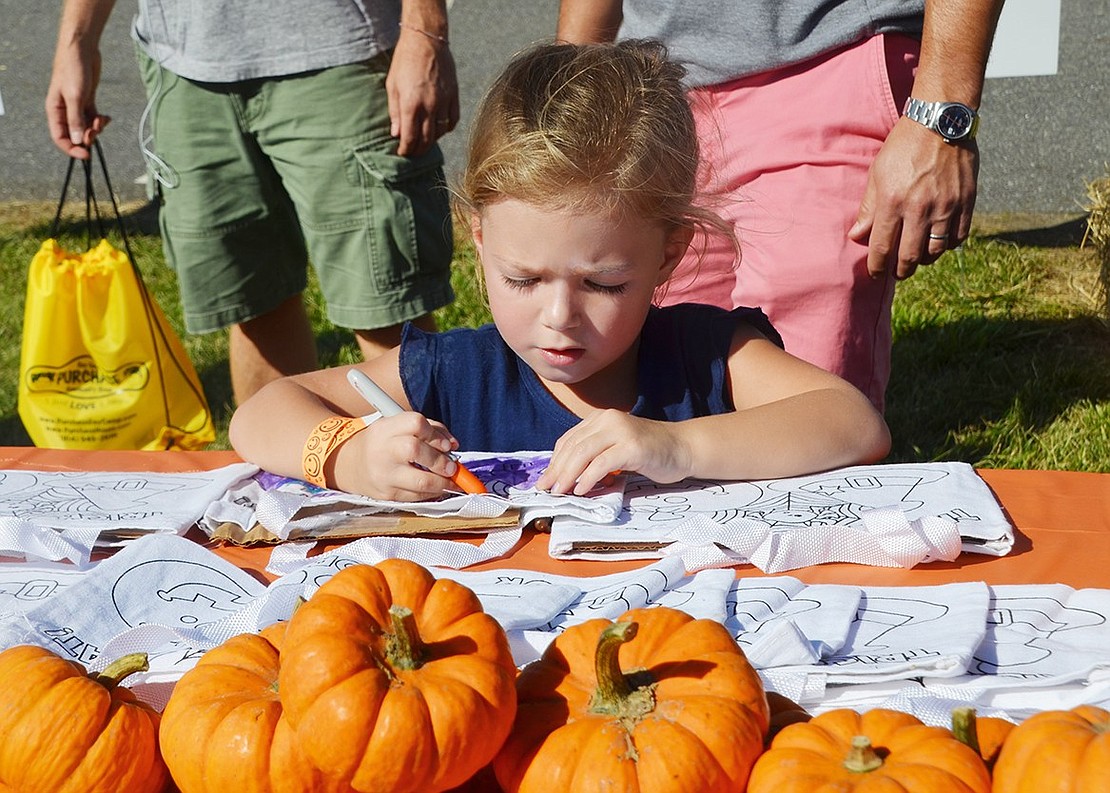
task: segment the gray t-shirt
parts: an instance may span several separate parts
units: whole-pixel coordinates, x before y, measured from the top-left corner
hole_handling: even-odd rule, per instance
[[[256,78],[288,75],[366,60],[395,45],[399,34],[400,0],[182,0],[139,0],[139,12],[133,23],[132,34],[144,51],[154,60],[173,73],[195,81],[224,83]]]
[[[925,0],[625,0],[619,38],[656,38],[666,43],[671,57],[688,67],[688,84],[694,86],[711,85],[801,62],[880,33],[900,32],[920,36]]]

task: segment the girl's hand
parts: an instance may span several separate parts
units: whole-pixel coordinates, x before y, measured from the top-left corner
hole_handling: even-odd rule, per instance
[[[334,479],[337,488],[382,500],[409,501],[435,500],[441,497],[446,490],[455,488],[449,477],[458,464],[446,454],[457,447],[457,441],[443,425],[414,412],[405,412],[397,415],[379,419],[352,438],[336,452]]]
[[[585,494],[613,471],[635,471],[659,483],[675,482],[687,477],[691,468],[692,454],[680,431],[681,424],[638,418],[618,410],[609,409],[596,411],[562,436],[556,444],[551,462],[536,484],[537,488],[555,493]]]

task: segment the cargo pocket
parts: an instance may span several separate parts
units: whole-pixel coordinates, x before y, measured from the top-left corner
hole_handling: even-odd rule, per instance
[[[402,157],[363,146],[353,149],[364,191],[374,281],[379,290],[387,292],[425,280],[444,278],[449,272],[453,246],[449,196],[443,173],[443,154],[437,146],[417,157]]]

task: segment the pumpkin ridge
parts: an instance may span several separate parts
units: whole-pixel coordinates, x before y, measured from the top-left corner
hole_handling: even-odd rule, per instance
[[[507,696],[512,696],[515,700],[515,668],[507,669],[492,661],[470,658],[468,659],[443,659],[438,663],[433,662],[426,665],[420,671],[420,684],[425,690],[425,699],[439,686],[458,687],[479,706],[490,709],[491,714],[497,709],[496,702],[503,700]],[[508,730],[509,726],[506,722],[504,729]],[[496,671],[500,671],[499,675],[493,676]]]
[[[53,777],[57,768],[57,778],[68,778],[74,774],[85,752],[89,751],[95,740],[93,723],[100,726],[106,723],[109,712],[109,693],[103,689],[103,696],[85,696],[90,680],[83,674],[78,677],[67,677],[51,687],[31,709],[27,710],[14,726],[8,739],[14,746],[26,746],[27,755],[36,761],[28,764],[28,773],[36,768],[50,769]],[[46,730],[39,741],[31,742],[24,735],[42,732],[42,724],[59,724],[59,730]],[[68,745],[46,736],[65,733]],[[24,785],[13,785],[18,788]]]
[[[767,723],[760,712],[735,699],[707,695],[682,697],[678,702],[682,705],[676,711],[674,720],[666,723],[667,729],[681,728],[681,734],[690,736],[693,741],[691,746],[701,752],[706,763],[711,758],[715,768],[719,768],[722,779],[746,779],[757,759],[762,754]],[[656,738],[654,745],[671,746],[673,739],[662,743]],[[730,725],[728,730],[721,730],[719,724],[725,719]],[[659,710],[664,712],[673,701],[667,699]],[[650,726],[658,730],[659,717],[654,717]]]
[[[723,779],[731,778],[720,759],[706,743],[706,739],[687,723],[661,715],[657,711],[648,722],[647,729],[655,731],[663,731],[667,733],[665,740],[656,735],[652,737],[651,745],[655,747],[662,745],[677,749],[680,740],[683,744],[688,743],[690,747],[698,747],[698,754],[704,761],[711,762],[717,774]],[[644,739],[643,729],[632,732],[632,740]],[[689,762],[691,749],[683,748],[683,755]]]
[[[674,658],[684,659],[689,657],[689,647],[698,646],[696,641],[700,627],[694,617],[680,610],[672,609],[666,612],[654,613],[658,609],[645,607],[629,610],[616,620],[622,622],[644,622],[647,618],[655,622],[655,629],[624,650],[627,662],[631,667],[645,666]]]
[[[356,754],[360,758],[350,778],[350,785],[357,790],[374,790],[387,789],[394,793],[420,793],[426,789],[426,784],[439,770],[439,747],[434,737],[434,726],[430,709],[422,691],[418,685],[408,684],[390,688],[381,701],[373,729],[359,730],[362,735],[361,746]],[[406,766],[407,774],[395,768],[383,769],[381,758],[383,747],[391,745],[396,735],[385,734],[380,730],[384,713],[389,724],[407,735],[408,762],[396,763],[396,747],[391,754],[395,765]],[[388,788],[380,788],[383,778],[391,781]],[[396,718],[397,713],[403,714],[404,718]],[[407,786],[400,786],[403,779]]]
[[[22,671],[17,686],[7,686],[1,694],[3,701],[4,740],[0,750],[0,767],[4,773],[0,789],[25,790],[49,790],[57,792],[110,793],[118,789],[147,790],[162,789],[166,776],[156,749],[158,713],[137,700],[129,690],[110,681],[107,686],[82,665],[42,647],[28,646],[0,653],[4,677],[10,677],[14,669]]]
[[[562,774],[561,785],[550,785],[549,781],[553,768],[549,767],[541,779],[531,779],[531,784],[521,785],[521,789],[532,793],[552,787],[560,793],[576,793],[582,790],[597,790],[599,772],[610,782],[608,789],[629,793],[638,793],[640,789],[636,760],[631,758],[639,752],[635,745],[628,746],[629,735],[609,720],[600,730],[585,721],[561,726],[551,737],[559,737],[570,741],[565,747],[551,746],[546,739],[540,746],[540,757],[547,756],[549,762],[560,759],[568,747],[577,746],[579,750],[564,761],[570,766],[568,774]],[[614,739],[620,742],[622,749],[618,750],[612,743]],[[526,770],[523,782],[534,776]],[[601,757],[602,766],[596,765]]]
[[[157,714],[121,707],[114,702],[108,721],[58,793],[113,793],[118,790],[134,789],[136,783],[152,779],[164,779],[154,762],[154,754],[138,751],[144,745],[155,745],[158,726]],[[135,755],[142,755],[145,762],[141,767],[134,766],[132,760]],[[73,779],[83,780],[74,788]]]
[[[462,624],[476,615],[485,613],[480,600],[474,592],[464,585],[449,579],[434,579],[421,602],[414,605],[414,610],[421,615],[421,628],[427,636],[438,636],[449,632],[453,634],[465,632]]]
[[[507,720],[498,718],[497,702],[505,699],[513,689],[513,678],[505,674],[501,681],[499,689],[483,690],[475,686],[475,680],[488,674],[475,675],[469,680],[435,672],[429,674],[431,667],[426,667],[421,672],[420,691],[427,710],[438,757],[439,770],[434,779],[436,789],[451,788],[463,783],[471,774],[460,775],[460,769],[465,770],[466,760],[481,760],[481,766],[487,765],[508,736],[512,724]],[[452,715],[467,713],[465,728],[453,722]],[[474,734],[481,735],[485,740],[485,746],[478,746],[468,737]]]

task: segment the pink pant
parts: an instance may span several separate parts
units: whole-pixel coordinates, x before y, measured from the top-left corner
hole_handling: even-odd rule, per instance
[[[762,307],[784,339],[787,351],[852,381],[881,410],[890,371],[891,338],[890,313],[895,281],[889,278],[874,281],[866,271],[866,247],[849,239],[846,232],[855,221],[871,164],[898,117],[910,89],[920,45],[907,36],[877,36],[850,47],[794,66],[691,92],[706,169],[703,179],[704,203],[735,224],[742,260],[736,267],[733,251],[723,239],[697,239],[667,286],[662,303],[699,302],[731,307],[742,305]]]

